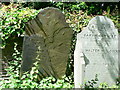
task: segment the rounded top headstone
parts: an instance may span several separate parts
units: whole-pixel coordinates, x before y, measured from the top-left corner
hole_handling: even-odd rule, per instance
[[[92,31],[93,29],[93,31],[97,29],[102,30],[103,28],[103,31],[106,27],[108,29],[109,28],[113,30],[114,28],[115,30],[115,26],[111,19],[107,18],[109,17],[103,16],[97,16],[93,18],[93,20],[92,18],[88,24],[87,28],[88,28]]]
[[[98,82],[98,86],[101,83],[105,82],[109,84],[110,85],[112,85],[116,83],[116,79],[118,78],[119,70],[119,66],[118,68],[119,63],[118,54],[119,54],[118,41],[119,33],[118,35],[118,30],[116,29],[114,24],[111,19],[110,19],[105,16],[97,16],[90,20],[90,21],[87,27],[84,28],[77,36],[77,40],[75,50],[76,53],[74,62],[77,63],[76,61],[81,61],[84,59],[78,59],[82,57],[80,57],[80,53],[82,52],[84,56],[85,66],[86,64],[85,68],[84,79],[85,81],[89,81],[95,78],[96,74],[99,81]],[[80,75],[82,75],[81,73]]]

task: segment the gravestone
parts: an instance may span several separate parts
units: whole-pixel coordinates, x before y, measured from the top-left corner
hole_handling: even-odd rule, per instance
[[[50,8],[46,8],[40,11],[38,15],[33,19],[26,23],[26,34],[24,38],[23,49],[23,61],[21,69],[21,72],[24,72],[30,70],[32,66],[35,61],[39,61],[39,69],[41,78],[48,76],[53,76],[56,78],[60,78],[64,75],[65,75],[68,58],[69,53],[70,49],[72,34],[72,30],[68,25],[65,20],[65,17],[63,13],[59,10],[55,8],[49,7]]]
[[[120,63],[118,58],[119,54],[118,43],[118,31],[115,27],[113,21],[108,18],[104,16],[97,16],[90,20],[90,21],[87,27],[83,28],[83,30],[77,36],[77,40],[75,49],[74,54],[74,77],[75,87],[78,88],[85,82],[93,80],[95,80],[96,74],[97,76],[98,82],[97,86],[98,85],[105,82],[109,85],[115,85],[117,79],[119,75],[119,65]]]

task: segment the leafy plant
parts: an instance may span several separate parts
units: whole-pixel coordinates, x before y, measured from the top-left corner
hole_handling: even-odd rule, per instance
[[[73,84],[73,77],[69,76],[64,76],[63,79],[59,80],[58,80],[53,77],[47,77],[43,79],[40,82],[39,77],[38,66],[38,62],[34,63],[34,65],[31,71],[29,72],[24,73],[22,77],[18,77],[20,76],[19,70],[20,71],[22,57],[20,52],[16,49],[17,45],[18,44],[14,43],[15,47],[14,46],[13,60],[8,61],[8,63],[9,67],[5,70],[7,70],[7,74],[11,76],[10,77],[9,80],[4,80],[0,82],[0,88],[74,88]],[[73,76],[73,70],[74,66],[73,61],[73,56],[76,39],[76,35],[81,31],[83,27],[86,27],[89,21],[89,20],[94,16],[90,14],[99,14],[107,16],[112,19],[115,24],[119,29],[120,27],[119,23],[118,25],[118,20],[119,16],[113,15],[111,15],[111,11],[112,11],[110,7],[109,6],[105,12],[99,10],[99,7],[98,7],[95,12],[94,10],[98,4],[95,7],[95,4],[91,3],[79,2],[81,3],[65,3],[59,2],[57,3],[53,3],[53,6],[57,7],[64,11],[65,15],[66,15],[66,19],[70,26],[71,27],[72,27],[74,32],[74,36],[72,42],[71,54],[70,56],[69,65],[67,65],[73,69],[68,72]],[[11,3],[9,6],[4,5],[1,7],[0,8],[0,33],[2,37],[3,45],[4,48],[7,40],[11,37],[22,37],[25,29],[24,30],[25,23],[29,20],[33,18],[38,14],[39,10],[31,9],[28,7],[24,8],[19,4],[15,4]],[[86,88],[94,88],[94,85],[96,85],[97,80],[91,80],[85,84],[86,86]],[[108,87],[106,83],[102,83],[104,84],[101,84],[100,88]],[[114,88],[119,87],[117,86],[113,86]],[[96,13],[97,12],[99,13]]]
[[[25,26],[25,22],[26,22],[31,19],[35,17],[39,11],[38,9],[38,11],[34,9],[26,8],[21,8],[19,4],[15,4],[11,3],[10,5],[6,6],[7,5],[2,5],[2,7],[0,9],[0,28],[2,43],[5,48],[6,41],[8,38],[13,37],[18,37],[22,36],[24,31],[25,31],[24,26]]]
[[[96,83],[97,85],[98,79],[97,75],[96,73],[95,79],[93,79],[87,82],[84,83],[86,84],[82,87],[89,88],[95,88]]]
[[[21,64],[20,64],[22,59],[21,54],[17,49],[16,46],[17,48],[17,44],[15,43],[14,49],[15,53],[14,51],[13,56],[14,59],[10,61],[9,61],[8,65],[9,63],[9,67],[5,70],[7,71],[7,75],[10,76],[8,80],[2,80],[0,83],[0,87],[1,85],[0,89],[5,88],[73,88],[73,83],[71,79],[69,78],[71,77],[66,77],[64,76],[60,81],[58,78],[58,80],[53,77],[47,77],[41,80],[40,80],[39,76],[38,65],[38,61],[37,61],[34,63],[32,68],[31,71],[30,71],[23,73],[23,74],[20,78],[20,70]]]
[[[90,80],[86,82],[82,85],[82,88],[89,89],[97,90],[99,88],[104,88],[106,90],[109,88],[116,88],[116,89],[120,87],[120,85],[116,85],[118,84],[110,86],[109,85],[109,84],[105,82],[104,83],[100,83],[98,86],[98,82],[99,80],[97,75],[96,73],[95,79]]]

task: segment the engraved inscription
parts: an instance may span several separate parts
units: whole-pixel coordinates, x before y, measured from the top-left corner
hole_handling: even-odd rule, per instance
[[[108,18],[104,16],[96,16],[91,20],[87,26],[88,27],[83,28],[83,29],[77,36],[77,40],[75,50],[75,54],[77,54],[73,56],[75,56],[74,62],[75,62],[74,67],[78,68],[75,64],[80,65],[78,70],[79,74],[78,72],[79,77],[81,76],[81,78],[76,79],[83,84],[82,78],[83,79],[86,81],[88,81],[94,79],[96,74],[99,76],[97,77],[99,80],[97,84],[103,83],[105,82],[109,84],[107,85],[114,85],[116,82],[116,78],[117,80],[120,71],[119,70],[120,67],[118,66],[120,65],[118,57],[120,52],[119,48],[118,47],[118,31],[115,27],[113,21]],[[84,67],[82,67],[84,64],[84,63],[81,62],[85,62],[85,69]],[[82,54],[84,58],[81,58],[80,55]],[[77,73],[75,70],[75,74]],[[82,71],[79,71],[80,70]]]
[[[85,53],[86,52],[94,53],[98,52],[96,53],[105,52],[105,50],[97,49],[83,49]],[[120,50],[107,50],[107,52],[112,52],[116,53],[120,52]]]
[[[102,25],[94,24],[89,24],[88,29],[91,30],[95,30],[104,31],[108,29],[114,29],[114,26],[110,24],[100,24]]]
[[[97,34],[92,34],[86,33],[88,34],[85,34],[81,37],[84,38],[90,38],[94,37],[101,38],[109,39],[113,39],[117,38],[117,35],[113,34],[108,35],[106,34],[101,34],[103,35]]]

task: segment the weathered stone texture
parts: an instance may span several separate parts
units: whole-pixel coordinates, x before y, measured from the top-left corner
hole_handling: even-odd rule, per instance
[[[39,14],[37,15],[35,19],[33,19],[26,24],[26,36],[24,41],[23,58],[22,70],[25,71],[26,71],[31,68],[33,61],[40,60],[40,72],[46,72],[46,74],[51,75],[56,77],[57,78],[61,78],[61,76],[65,75],[66,68],[67,64],[68,57],[70,48],[72,35],[72,31],[69,27],[65,20],[65,16],[62,14],[60,10],[53,8],[46,8],[42,10],[41,10]],[[27,61],[30,65],[28,66],[26,65]],[[30,55],[27,54],[29,53]],[[46,76],[48,75],[44,75]]]
[[[95,77],[97,74],[98,81],[99,79],[98,84],[106,82],[107,83],[110,85],[112,85],[116,83],[116,78],[117,80],[120,71],[119,68],[119,58],[118,58],[120,50],[118,47],[118,38],[119,36],[118,31],[115,27],[113,21],[108,18],[104,16],[97,16],[90,20],[90,21],[87,27],[84,28],[82,32],[77,35],[77,40],[75,52],[75,60],[74,60],[76,64],[75,67],[76,69],[77,65],[82,65],[81,61],[82,63],[83,58],[80,57],[80,53],[82,53],[84,58],[85,65],[86,66],[82,68],[83,70],[80,69],[80,70],[82,73],[80,74],[76,72],[76,74],[79,74],[80,77],[84,72],[84,76],[80,78],[79,77],[75,80],[80,80],[88,81],[96,78]],[[79,61],[81,63],[79,64]],[[80,83],[82,84],[84,82]],[[77,64],[76,62],[78,62]]]

